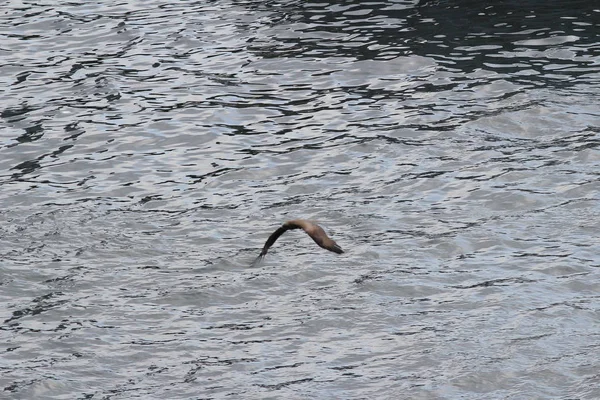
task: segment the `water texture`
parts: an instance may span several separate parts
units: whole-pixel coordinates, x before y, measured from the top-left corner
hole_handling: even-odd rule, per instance
[[[0,13],[0,397],[10,399],[600,399],[600,259],[599,244],[600,152],[600,8],[594,1],[394,1],[358,2],[168,1],[90,2],[5,1]],[[319,248],[301,231],[289,231],[277,241],[262,264],[250,267],[267,237],[285,220],[296,218],[317,220],[347,253],[337,255]]]

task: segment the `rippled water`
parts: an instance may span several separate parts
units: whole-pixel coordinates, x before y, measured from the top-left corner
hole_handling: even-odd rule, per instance
[[[600,399],[600,257],[598,249],[600,145],[600,8],[593,1],[511,1],[263,2],[255,1],[151,2],[7,2],[2,11],[0,118],[0,336],[2,397],[14,399],[397,398],[428,399]],[[317,219],[347,252],[339,256],[318,248],[303,232],[289,231],[275,244],[262,265],[250,267],[267,237],[287,218]]]

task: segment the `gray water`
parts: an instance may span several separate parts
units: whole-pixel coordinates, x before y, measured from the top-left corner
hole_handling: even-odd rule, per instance
[[[0,70],[0,398],[14,399],[600,399],[600,262],[598,218],[600,211],[600,9],[594,1],[441,1],[321,2],[205,1],[171,2],[155,0],[126,2],[4,2],[1,15]],[[296,218],[316,219],[347,253],[337,255],[319,248],[301,231],[289,231],[276,242],[262,264],[250,266],[267,238],[283,221]]]

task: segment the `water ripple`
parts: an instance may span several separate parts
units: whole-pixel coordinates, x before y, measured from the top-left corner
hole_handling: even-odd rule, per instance
[[[0,332],[3,360],[1,388],[11,398],[257,398],[274,397],[313,398],[483,398],[598,398],[596,350],[600,345],[597,329],[599,267],[597,240],[599,146],[597,9],[589,2],[496,4],[426,1],[355,3],[255,2],[129,2],[9,3],[0,19],[9,28],[2,36],[0,131],[0,300]],[[277,241],[263,264],[250,267],[267,237],[285,220],[299,217],[317,219],[347,252],[341,256],[319,251],[305,234],[289,231]]]

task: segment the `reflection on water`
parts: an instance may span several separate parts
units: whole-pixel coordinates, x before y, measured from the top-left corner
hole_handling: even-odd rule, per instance
[[[0,285],[3,370],[0,385],[8,398],[303,398],[550,398],[598,399],[597,377],[599,260],[597,251],[598,171],[600,162],[598,9],[593,2],[525,1],[488,4],[462,1],[314,2],[172,2],[9,4],[1,18],[6,27],[1,48],[0,137]],[[287,218],[317,219],[347,252],[339,256],[317,248],[303,232],[289,232],[277,241],[263,264],[249,267],[270,233]]]

